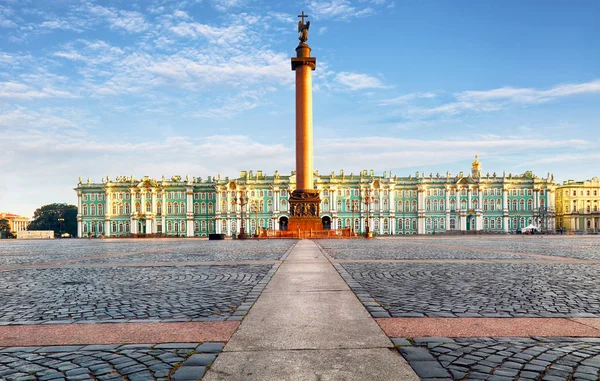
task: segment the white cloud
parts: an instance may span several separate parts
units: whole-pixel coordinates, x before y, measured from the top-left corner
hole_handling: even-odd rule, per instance
[[[327,31],[327,27],[322,27],[318,29],[318,34],[321,35],[325,34]]]
[[[213,5],[217,10],[222,11],[228,11],[232,9],[233,8],[238,8],[245,5],[246,4],[246,0],[212,0]]]
[[[199,38],[203,37],[212,43],[219,44],[233,44],[241,42],[245,36],[245,27],[239,25],[226,27],[216,27],[204,24],[193,22],[181,22],[176,25],[170,27],[170,31],[181,37]]]
[[[28,100],[44,98],[74,98],[75,96],[68,92],[55,89],[51,87],[46,87],[35,89],[25,84],[14,82],[0,82],[0,99],[17,100]]]
[[[500,110],[510,105],[527,105],[544,103],[564,97],[587,94],[600,93],[600,80],[596,80],[585,83],[557,85],[547,90],[542,90],[530,88],[522,88],[506,87],[483,91],[465,91],[454,93],[452,101],[433,107],[422,107],[418,106],[404,107],[402,113],[409,117],[426,117],[434,115],[457,115],[467,112],[487,112]],[[424,98],[433,98],[434,93],[414,93],[387,100],[383,100],[378,103],[383,106],[390,106],[407,103]]]
[[[541,90],[530,88],[522,88],[506,87],[484,91],[467,91],[455,94],[457,99],[463,101],[477,102],[498,101],[508,102],[517,104],[540,103],[547,102],[557,98],[575,95],[593,93],[600,93],[600,80],[596,80],[591,82],[576,84],[564,84],[555,86],[548,90]]]
[[[184,11],[180,10],[176,10],[173,12],[173,16],[177,18],[188,19],[190,19],[190,16]]]
[[[402,104],[418,99],[428,99],[433,98],[437,95],[432,92],[414,92],[416,93],[411,93],[390,99],[380,100],[379,104],[383,106]]]
[[[327,18],[345,20],[356,17],[362,17],[369,16],[375,13],[374,9],[367,7],[360,9],[352,5],[349,0],[332,0],[324,1],[310,0],[308,4],[310,11],[314,14],[316,18],[325,19],[329,19]]]
[[[89,3],[87,5],[87,10],[92,14],[106,20],[113,29],[123,29],[128,32],[137,33],[145,31],[150,27],[142,13],[134,11],[121,10],[113,8],[109,8],[98,5],[93,5]]]
[[[82,29],[79,28],[72,25],[68,21],[64,20],[53,20],[49,21],[45,21],[39,25],[42,28],[52,29],[69,30],[77,32],[82,32]]]
[[[378,88],[389,88],[389,86],[385,86],[378,78],[373,77],[366,74],[346,72],[339,72],[335,77],[335,81],[342,85],[347,87],[353,90],[358,90]]]

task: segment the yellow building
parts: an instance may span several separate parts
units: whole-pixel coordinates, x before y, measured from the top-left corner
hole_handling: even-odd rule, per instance
[[[8,220],[12,234],[16,235],[16,233],[20,231],[27,230],[30,218],[23,216],[21,216],[9,213],[4,213],[0,212],[0,220],[4,219]]]
[[[568,232],[598,232],[600,229],[600,179],[595,177],[590,180],[579,182],[572,180],[565,181],[562,186],[557,187],[556,212],[557,229],[561,229]]]

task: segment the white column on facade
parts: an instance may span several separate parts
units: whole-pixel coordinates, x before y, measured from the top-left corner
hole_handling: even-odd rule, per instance
[[[383,234],[384,232],[384,225],[383,221],[384,219],[381,215],[379,218],[379,234]]]
[[[166,225],[166,216],[167,212],[166,197],[166,192],[163,188],[162,193],[162,208],[161,212],[162,221],[161,219],[162,226],[161,226],[163,235],[165,233],[166,233],[167,226]]]
[[[232,235],[231,224],[231,220],[232,219],[228,218],[226,220],[226,234],[227,236],[231,236]]]
[[[273,210],[275,213],[279,212],[280,208],[280,191],[279,189],[275,189],[273,192]]]
[[[153,231],[152,220],[153,219],[147,218],[145,223],[146,227],[146,234],[150,234]]]
[[[78,204],[77,225],[77,237],[80,238],[82,237],[82,209],[82,195],[81,190],[77,190]]]
[[[389,211],[390,213],[394,213],[396,210],[396,203],[394,195],[395,191],[392,187],[389,191],[389,201],[388,199]]]
[[[473,209],[472,208],[472,201],[471,203],[472,196],[471,187],[467,187],[467,210]]]
[[[218,189],[216,192],[216,202],[215,209],[216,213],[221,213],[221,197],[220,193],[221,193]]]
[[[417,194],[418,192],[418,210],[416,211],[420,212],[424,211],[425,199],[425,190],[423,189],[418,189]]]
[[[215,233],[218,234],[222,234],[222,220],[220,218],[216,218],[215,221]],[[208,225],[207,226],[208,228]]]
[[[105,213],[104,232],[104,236],[106,237],[110,237],[112,232],[111,231],[110,214],[111,216],[112,210],[112,195],[110,191],[111,190],[106,190],[105,193]]]
[[[360,226],[360,232],[364,232],[365,230],[365,220],[363,214],[361,213],[359,218]]]
[[[335,187],[331,188],[330,189],[330,213],[333,213],[336,209],[337,206],[336,201],[337,195]]]
[[[395,217],[391,217],[390,220],[390,233],[391,235],[395,235],[396,233],[396,219]]]
[[[193,188],[187,188],[186,191],[186,237],[194,237],[194,233],[193,204]]]
[[[508,190],[507,188],[503,188],[503,231],[507,233],[509,230],[509,216],[508,211],[509,207],[508,202]]]
[[[145,190],[142,189],[140,193],[141,193],[141,198],[140,205],[141,213],[144,214],[146,213],[146,207],[145,209],[146,199],[146,194]]]

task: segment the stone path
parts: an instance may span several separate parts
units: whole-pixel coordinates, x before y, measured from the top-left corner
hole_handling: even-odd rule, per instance
[[[222,380],[419,380],[402,358],[390,350],[392,343],[380,329],[327,259],[312,241],[300,241],[280,267],[239,328],[209,371],[204,379],[209,381]]]

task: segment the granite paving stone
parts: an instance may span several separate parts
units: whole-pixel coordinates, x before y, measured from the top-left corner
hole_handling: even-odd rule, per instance
[[[456,338],[454,343],[427,340],[427,338],[414,338],[412,341],[421,345],[403,346],[398,348],[399,353],[408,361],[418,375],[423,378],[448,377],[452,380],[533,380],[540,381],[551,380],[570,381],[579,379],[596,381],[600,379],[600,363],[590,366],[600,355],[600,343],[574,338],[562,341],[558,338],[511,338],[509,342],[506,338]],[[522,356],[525,352],[533,353],[533,355]],[[572,361],[563,361],[567,359],[576,359]]]
[[[204,370],[214,362],[220,352],[216,348],[222,348],[224,343],[210,342],[203,343],[169,343],[168,348],[160,344],[150,344],[133,348],[129,345],[88,347],[72,347],[68,351],[58,347],[46,347],[36,353],[37,357],[32,357],[30,352],[17,351],[5,352],[0,356],[0,380],[13,381],[19,380],[25,377],[34,381],[67,380],[118,380],[122,381],[145,380],[156,380],[167,381],[172,373],[180,374],[172,380],[196,380],[202,377]],[[203,345],[211,353],[205,353],[195,350]],[[178,348],[192,347],[186,355],[174,352],[187,350]],[[58,356],[62,361],[50,364],[48,360],[52,360]]]

